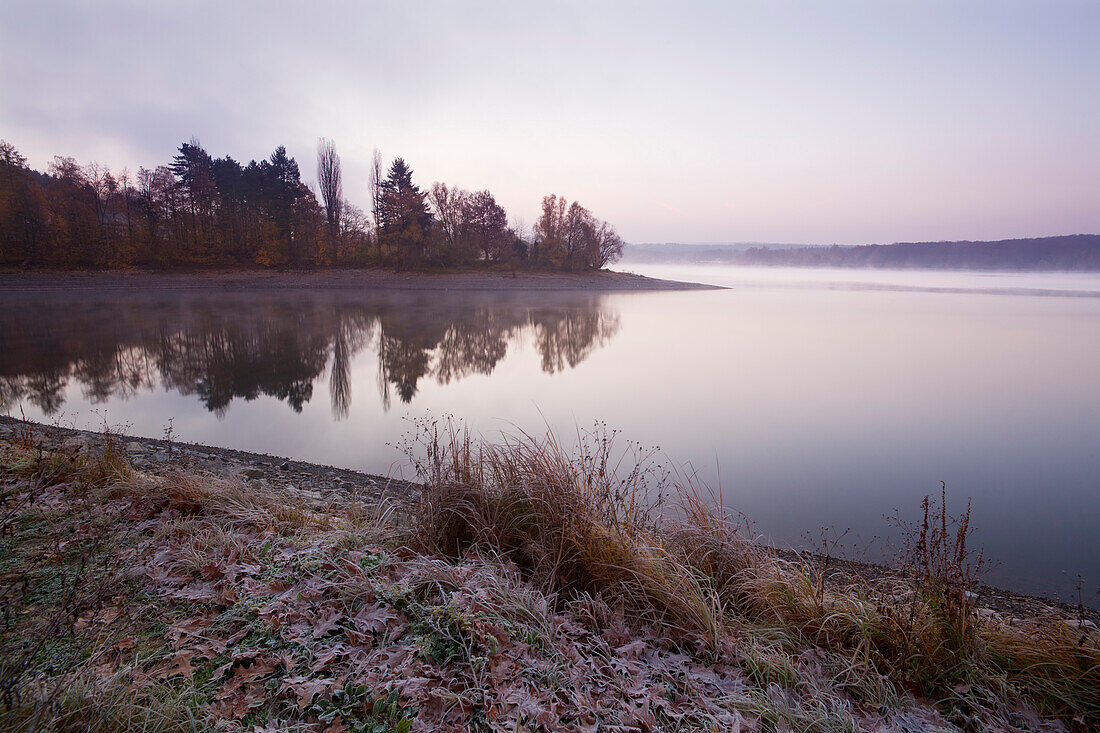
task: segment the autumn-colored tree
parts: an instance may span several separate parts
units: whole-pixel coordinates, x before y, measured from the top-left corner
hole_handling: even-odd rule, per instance
[[[396,159],[383,177],[380,155],[375,151],[371,180],[370,215],[343,199],[340,160],[331,141],[321,139],[318,150],[318,177],[321,200],[302,182],[298,164],[281,145],[266,159],[243,164],[230,157],[213,158],[195,138],[180,145],[170,164],[117,173],[95,162],[82,166],[71,157],[56,156],[45,174],[33,170],[12,144],[0,140],[0,265],[61,268],[247,266],[286,267],[348,265],[414,267],[488,264],[576,270],[602,268],[621,254],[622,242],[610,225],[594,218],[583,206],[552,195],[543,199],[542,214],[528,236],[525,226],[509,230],[506,213],[488,190],[472,193],[437,182],[427,194],[412,182],[412,172],[402,158]]]
[[[622,242],[611,225],[597,219],[578,202],[569,203],[565,198],[550,195],[543,198],[542,213],[534,228],[534,242],[532,249],[533,264],[568,270],[601,269],[622,255]]]
[[[51,179],[46,189],[47,205],[51,214],[48,218],[45,233],[48,249],[44,264],[53,266],[90,268],[103,267],[103,260],[96,248],[101,244],[99,228],[91,189],[80,165],[72,157],[56,156],[48,169]]]
[[[560,267],[564,261],[564,249],[565,223],[568,201],[553,194],[543,197],[540,216],[534,226],[531,254],[532,264],[537,267],[546,265]]]

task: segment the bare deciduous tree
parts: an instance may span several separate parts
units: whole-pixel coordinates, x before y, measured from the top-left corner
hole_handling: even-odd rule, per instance
[[[448,251],[456,255],[464,254],[461,250],[465,249],[463,241],[464,235],[463,228],[463,211],[465,202],[470,194],[457,187],[450,187],[443,183],[436,182],[432,184],[428,196],[443,233]]]
[[[597,245],[594,258],[597,269],[601,269],[621,258],[623,253],[623,242],[613,226],[606,222],[602,222],[596,233]]]
[[[381,191],[381,184],[385,177],[383,171],[382,158],[379,150],[374,148],[369,176],[369,182],[371,205],[371,214],[374,227],[377,228],[379,224],[379,207]]]
[[[337,260],[343,202],[340,158],[332,141],[322,137],[318,144],[317,161],[319,186],[325,210],[328,232],[330,262],[335,264]]]

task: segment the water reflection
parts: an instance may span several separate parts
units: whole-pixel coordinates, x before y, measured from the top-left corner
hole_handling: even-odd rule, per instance
[[[7,410],[25,399],[50,416],[62,409],[69,384],[77,382],[86,401],[101,403],[160,386],[197,397],[208,410],[222,417],[235,398],[276,397],[298,412],[313,398],[314,385],[327,371],[333,417],[347,418],[353,397],[352,361],[364,349],[377,352],[377,381],[383,410],[389,410],[394,399],[411,404],[426,377],[445,385],[473,374],[490,374],[515,342],[527,338],[534,343],[544,372],[553,373],[575,367],[619,331],[619,315],[602,304],[602,296],[581,294],[496,294],[394,293],[359,296],[301,292],[264,295],[134,295],[89,302],[87,298],[58,298],[20,294],[18,300],[0,301],[0,343],[4,344],[0,375],[0,398]]]

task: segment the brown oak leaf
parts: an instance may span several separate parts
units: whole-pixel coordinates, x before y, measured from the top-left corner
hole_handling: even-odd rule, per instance
[[[313,628],[312,637],[319,638],[327,634],[337,627],[340,621],[344,618],[344,614],[336,609],[332,609],[325,615],[317,618]]]
[[[378,604],[372,604],[361,609],[353,620],[357,629],[362,632],[368,632],[379,633],[385,631],[389,625],[402,621],[402,615],[389,607]]]
[[[182,675],[186,677],[193,677],[193,669],[190,663],[191,659],[195,656],[194,650],[178,650],[167,665],[152,675],[156,678],[166,679],[176,675]]]
[[[305,709],[314,699],[318,695],[322,694],[334,685],[334,680],[330,678],[312,678],[299,675],[285,678],[279,692],[294,691],[299,709]]]

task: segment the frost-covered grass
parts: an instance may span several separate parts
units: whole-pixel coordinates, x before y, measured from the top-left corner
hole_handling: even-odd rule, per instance
[[[1021,629],[978,618],[964,593],[969,556],[934,505],[918,525],[910,579],[887,588],[825,584],[811,567],[778,559],[742,537],[736,521],[689,483],[656,469],[645,451],[616,452],[612,435],[596,434],[575,451],[523,436],[484,446],[453,426],[425,424],[407,445],[425,485],[418,505],[339,494],[322,499],[181,469],[154,476],[133,471],[111,437],[93,453],[42,449],[25,436],[0,444],[0,730],[288,730],[331,731],[479,730],[747,730],[842,731],[868,729],[1088,729],[1098,721],[1098,640],[1059,623]]]
[[[954,518],[947,513],[945,486],[937,499],[925,498],[918,521],[903,524],[909,539],[897,580],[842,585],[827,584],[816,566],[782,560],[740,534],[741,525],[696,483],[663,468],[651,453],[630,445],[626,451],[614,451],[614,434],[598,428],[567,451],[552,433],[539,440],[523,434],[489,445],[472,440],[467,432],[451,423],[425,422],[406,445],[426,488],[412,537],[421,550],[458,558],[469,553],[493,553],[514,562],[540,587],[567,598],[587,594],[621,608],[630,617],[660,626],[679,638],[691,638],[700,652],[715,659],[728,658],[730,648],[750,677],[763,685],[794,686],[808,677],[791,660],[820,656],[829,686],[816,677],[816,701],[861,701],[881,707],[913,693],[961,722],[976,716],[983,726],[1017,726],[1035,712],[1077,727],[1100,725],[1100,639],[1059,620],[1038,619],[1022,629],[979,617],[971,595],[986,560],[968,546],[970,510]]]

